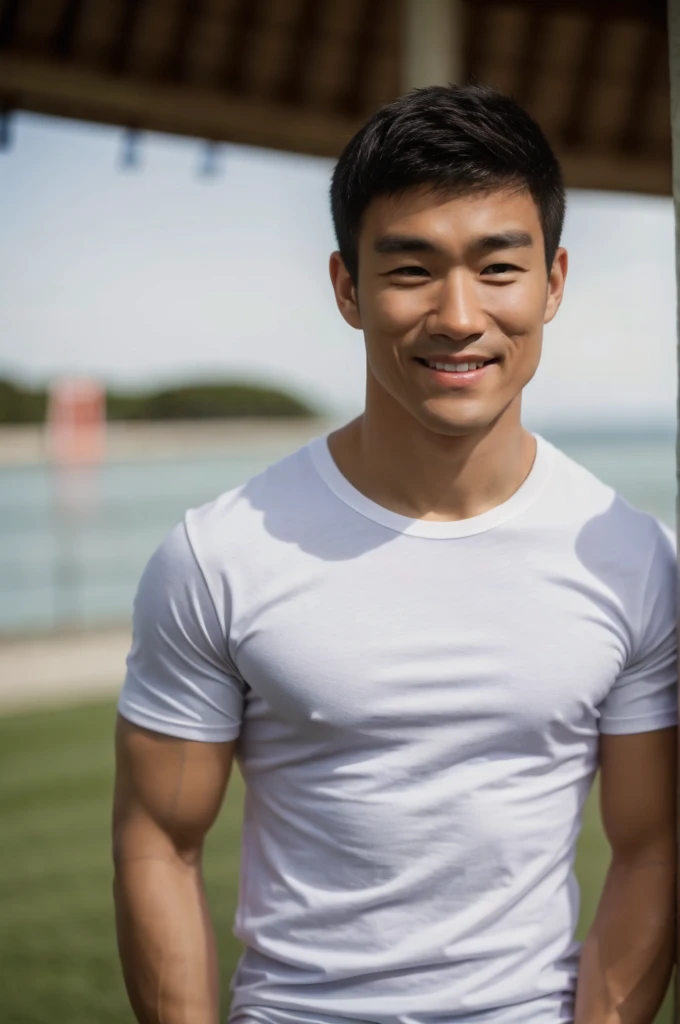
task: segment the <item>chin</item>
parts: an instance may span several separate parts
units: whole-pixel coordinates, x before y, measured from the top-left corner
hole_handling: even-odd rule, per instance
[[[445,436],[464,436],[485,431],[495,423],[499,416],[499,412],[496,408],[483,410],[479,409],[469,411],[426,408],[421,407],[416,410],[412,410],[414,417],[425,427],[432,432]]]

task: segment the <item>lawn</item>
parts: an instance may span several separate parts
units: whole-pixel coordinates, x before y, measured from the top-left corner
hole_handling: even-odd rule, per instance
[[[106,703],[0,718],[0,1019],[11,1024],[124,1024],[132,1021],[118,967],[112,916],[109,841],[109,814],[113,759],[112,752],[113,705]],[[236,776],[220,819],[211,836],[206,857],[206,874],[220,947],[224,992],[240,948],[230,933],[236,893],[241,786]],[[593,802],[589,807],[579,851],[579,873],[583,895],[582,933],[590,921],[604,875],[607,853]],[[657,1024],[671,1024],[670,1004],[659,1017]]]

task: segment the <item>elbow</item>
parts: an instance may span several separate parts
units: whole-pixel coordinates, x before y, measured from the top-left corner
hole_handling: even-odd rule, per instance
[[[147,863],[155,861],[173,864],[176,868],[194,870],[202,863],[205,835],[177,829],[169,831],[148,820],[138,821],[121,817],[118,821],[114,815],[111,840],[111,855],[115,875],[117,876],[132,864],[143,861]]]
[[[646,869],[653,869],[674,879],[677,871],[678,846],[674,829],[668,831],[665,835],[652,838],[647,840],[642,836],[633,837],[627,842],[612,842],[612,865],[621,869],[639,870]]]

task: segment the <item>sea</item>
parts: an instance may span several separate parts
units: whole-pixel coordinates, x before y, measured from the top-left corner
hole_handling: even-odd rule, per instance
[[[239,453],[217,454],[213,450],[175,457],[105,462],[102,466],[66,478],[44,463],[0,467],[0,637],[45,633],[63,629],[105,627],[129,624],[136,584],[146,562],[157,545],[188,508],[198,506],[251,477],[299,446],[299,440],[287,442],[284,431],[278,440]],[[541,429],[539,433],[612,486],[631,503],[675,527],[676,471],[674,429]]]

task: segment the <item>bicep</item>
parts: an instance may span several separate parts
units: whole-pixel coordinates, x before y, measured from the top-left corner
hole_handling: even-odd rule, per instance
[[[172,851],[181,856],[192,857],[200,850],[204,838],[218,814],[227,785],[233,761],[235,741],[216,743],[192,741],[151,732],[134,724],[119,715],[116,730],[116,765],[113,820],[114,836],[114,856],[117,860],[143,856],[161,856]]]
[[[127,661],[127,674],[119,700],[119,710],[126,719],[143,728],[179,738],[215,743],[235,740],[239,734],[244,711],[245,685],[229,655],[227,639],[230,628],[229,613],[218,614],[203,571],[198,563],[184,525],[180,524],[166,538],[149,561],[142,575],[134,602],[132,646]]]
[[[633,855],[652,848],[666,848],[675,843],[677,750],[677,729],[666,728],[651,731],[621,735],[600,735],[600,765],[601,771],[600,796],[603,827],[615,857]]]

